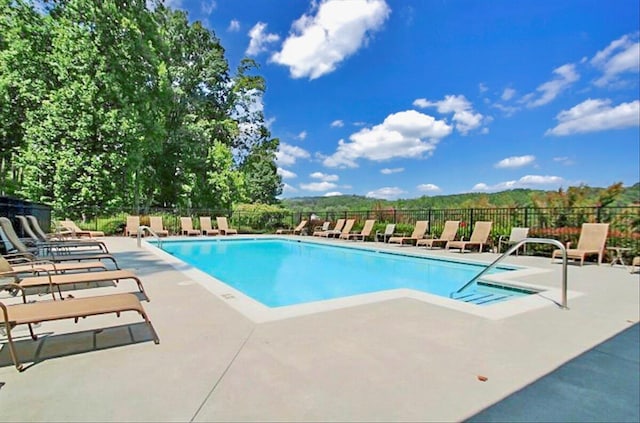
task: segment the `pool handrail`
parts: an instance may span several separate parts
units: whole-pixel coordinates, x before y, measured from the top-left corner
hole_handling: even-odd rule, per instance
[[[137,235],[137,245],[139,249],[141,246],[141,241],[142,235],[145,230],[150,233],[150,234],[156,238],[158,245],[159,248],[162,249],[162,241],[155,231],[154,231],[148,226],[144,225],[140,225],[138,228]]]
[[[544,238],[526,238],[514,244],[495,260],[468,282],[459,289],[450,295],[452,297],[462,291],[475,282],[504,259],[523,245],[528,243],[551,244],[556,246],[561,250],[562,256],[562,302],[561,307],[564,309],[568,309],[567,300],[567,255],[565,246],[559,240]]]

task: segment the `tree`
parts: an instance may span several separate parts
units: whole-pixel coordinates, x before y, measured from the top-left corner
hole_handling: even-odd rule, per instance
[[[276,199],[282,192],[282,178],[277,172],[277,167],[275,163],[275,154],[278,148],[279,143],[279,139],[274,138],[255,145],[244,161],[241,167],[244,177],[247,197],[254,203],[271,204],[276,203]]]

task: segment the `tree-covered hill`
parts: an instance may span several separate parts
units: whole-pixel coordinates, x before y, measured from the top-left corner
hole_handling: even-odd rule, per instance
[[[481,207],[530,207],[534,206],[543,207],[566,206],[619,206],[640,205],[640,182],[628,187],[624,187],[619,183],[606,188],[599,188],[583,186],[577,187],[571,187],[566,190],[548,191],[525,189],[517,189],[491,193],[469,193],[450,195],[424,196],[413,199],[401,199],[392,201],[353,195],[349,195],[326,197],[309,197],[282,199],[282,206],[295,211],[314,211],[318,212],[340,210],[369,210],[379,208],[414,209],[431,208],[435,209]]]

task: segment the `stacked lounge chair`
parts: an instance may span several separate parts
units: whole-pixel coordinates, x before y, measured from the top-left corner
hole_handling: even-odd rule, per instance
[[[22,257],[31,260],[37,259],[42,260],[47,260],[58,263],[72,261],[97,261],[108,260],[112,261],[116,268],[119,269],[116,259],[110,254],[99,252],[76,251],[68,248],[53,248],[49,246],[43,249],[36,247],[29,248],[20,240],[15,231],[10,220],[5,217],[0,217],[0,234],[6,246],[7,252],[7,256],[15,258]]]

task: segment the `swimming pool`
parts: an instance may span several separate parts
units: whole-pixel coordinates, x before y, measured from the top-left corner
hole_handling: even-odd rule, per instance
[[[419,257],[309,242],[268,238],[264,239],[251,239],[180,241],[163,242],[162,247],[164,251],[219,280],[268,307],[281,307],[397,289],[410,289],[447,298],[484,269],[485,265]],[[454,297],[478,305],[487,305],[534,293],[526,290],[479,282]],[[509,267],[498,267],[489,273],[507,272],[514,269]]]

